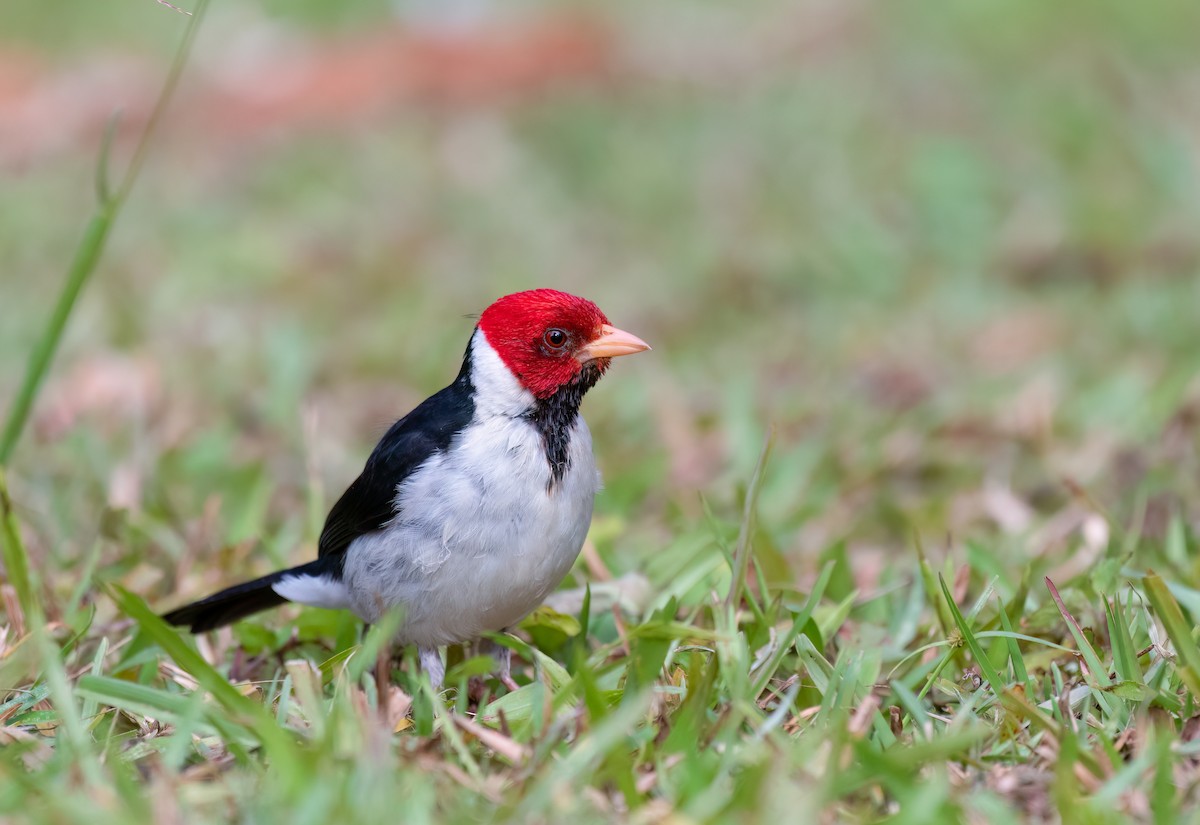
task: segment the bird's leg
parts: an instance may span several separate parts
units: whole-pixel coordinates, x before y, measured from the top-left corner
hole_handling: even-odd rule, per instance
[[[432,686],[436,690],[441,688],[445,674],[445,667],[439,651],[436,647],[428,647],[418,646],[419,660],[422,668],[429,676]]]
[[[489,640],[485,642],[484,652],[495,660],[497,667],[496,675],[499,681],[510,691],[516,691],[520,687],[511,676],[511,667],[512,649]]]

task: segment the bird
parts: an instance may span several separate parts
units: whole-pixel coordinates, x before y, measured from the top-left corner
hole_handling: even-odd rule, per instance
[[[511,628],[540,604],[569,572],[585,541],[600,483],[589,430],[579,411],[582,399],[608,369],[613,358],[650,350],[650,346],[633,334],[614,327],[594,302],[562,291],[542,288],[505,295],[480,313],[455,380],[391,425],[370,454],[362,471],[330,509],[319,538],[316,560],[233,586],[164,614],[165,622],[202,633],[287,602],[352,611],[363,623],[374,624],[397,607],[402,617],[395,643],[417,646],[419,663],[437,689],[446,675],[440,648]],[[492,645],[501,682],[513,690],[508,647]]]

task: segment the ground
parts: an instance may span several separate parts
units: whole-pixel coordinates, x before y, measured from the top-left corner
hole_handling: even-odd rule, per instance
[[[690,822],[1187,821],[1198,811],[1200,659],[1192,618],[1200,614],[1200,405],[1197,6],[1184,3],[896,2],[599,3],[215,2],[200,25],[193,53],[5,471],[5,582],[0,592],[0,817],[13,822]],[[470,681],[489,664],[455,649],[445,691],[430,691],[407,652],[376,669],[386,626],[367,635],[345,614],[288,607],[195,640],[163,627],[152,614],[241,579],[312,558],[323,516],[389,423],[453,377],[475,314],[498,295],[541,285],[584,293],[655,351],[617,364],[584,404],[606,481],[585,553],[559,593],[512,636],[519,690]],[[115,4],[13,0],[0,36],[0,412],[8,413],[95,206],[95,174],[106,125],[117,110],[109,177],[124,171],[190,18],[152,0]]]

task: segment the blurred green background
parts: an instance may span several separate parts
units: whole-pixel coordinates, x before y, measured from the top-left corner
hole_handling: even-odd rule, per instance
[[[161,603],[270,565],[309,557],[323,515],[389,422],[453,377],[475,313],[503,293],[544,285],[584,294],[656,348],[617,367],[584,405],[607,481],[594,537],[613,572],[647,568],[660,549],[703,526],[702,499],[732,515],[768,428],[776,441],[761,500],[763,541],[779,550],[781,579],[804,582],[831,546],[848,547],[861,586],[873,586],[894,558],[910,557],[914,531],[950,554],[982,538],[1012,570],[1077,540],[1028,541],[1084,491],[1122,521],[1141,519],[1151,537],[1174,514],[1197,517],[1199,392],[1197,192],[1199,4],[999,2],[500,3],[472,2],[216,3],[203,27],[182,87],[98,273],[83,297],[11,479],[41,577],[66,592],[88,564]],[[131,135],[152,101],[184,19],[150,0],[105,3],[9,1],[0,46],[0,407],[11,398],[93,203],[92,178],[105,116],[122,109]],[[130,145],[118,140],[114,163],[121,169]]]

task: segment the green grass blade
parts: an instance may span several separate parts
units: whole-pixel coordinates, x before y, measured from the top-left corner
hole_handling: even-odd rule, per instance
[[[191,700],[189,696],[113,677],[87,674],[79,678],[75,690],[77,695],[89,701],[106,705],[133,713],[172,722],[186,711]]]
[[[806,668],[817,689],[823,696],[828,693],[830,681],[835,669],[814,646],[807,636],[801,635],[796,640],[796,648],[800,659]]]
[[[27,550],[21,537],[18,522],[8,490],[4,467],[0,462],[0,553],[8,580],[16,592],[19,604],[28,617],[41,611],[30,573]]]
[[[151,143],[177,86],[209,0],[197,0],[194,11],[188,22],[164,84],[134,152],[133,157],[116,193],[101,201],[87,225],[68,270],[67,277],[42,334],[31,351],[25,372],[0,434],[0,467],[7,466],[21,436],[81,291],[94,273],[107,242],[113,223],[121,210],[137,178]],[[108,156],[111,138],[111,129],[104,138],[97,173],[97,190],[102,195],[108,192],[107,174]]]
[[[753,529],[755,524],[756,504],[766,463],[771,450],[773,439],[773,434],[769,432],[764,439],[761,451],[746,492],[741,526],[733,557],[733,574],[726,600],[726,610],[733,610],[742,596],[745,586],[750,554],[752,550]]]
[[[1032,691],[1032,684],[1017,640],[1006,611],[1002,604],[999,616],[1003,632],[1007,633],[1006,641],[1015,681],[1026,688],[1027,692]]]
[[[922,738],[926,738],[928,733],[926,727],[929,721],[927,712],[921,701],[909,688],[899,681],[892,681],[890,687],[894,696],[900,705],[911,718],[916,735]]]
[[[1144,582],[1147,597],[1154,612],[1162,623],[1175,649],[1178,658],[1177,671],[1194,695],[1200,696],[1200,650],[1192,637],[1190,624],[1186,621],[1178,604],[1161,577],[1151,571],[1147,573]]]
[[[949,637],[955,624],[952,614],[947,610],[943,600],[937,598],[938,586],[938,578],[934,573],[926,557],[919,533],[913,535],[918,555],[919,568],[925,592],[941,626],[944,637]]]
[[[1062,724],[1032,703],[1023,695],[1023,691],[1010,688],[1003,691],[1000,695],[1001,704],[1009,712],[1020,718],[1028,720],[1035,728],[1043,730],[1059,742],[1063,742],[1065,737],[1074,737],[1073,733]],[[1094,776],[1104,776],[1094,755],[1087,751],[1081,751],[1077,757]]]
[[[756,697],[760,695],[776,672],[782,660],[801,633],[821,599],[833,573],[834,562],[826,562],[804,605],[799,612],[795,614],[792,625],[778,644],[771,657],[762,667],[751,688],[751,695]]]
[[[1143,683],[1143,675],[1138,663],[1130,629],[1120,602],[1119,598],[1110,599],[1105,598],[1105,612],[1114,658],[1114,667],[1120,679],[1127,682]]]
[[[236,721],[253,731],[273,762],[285,775],[298,776],[297,748],[294,735],[279,727],[267,709],[240,693],[230,682],[203,659],[198,652],[188,645],[176,630],[169,626],[147,606],[142,599],[121,587],[113,585],[108,588],[111,596],[125,614],[136,621],[140,628],[225,709]]]
[[[977,664],[983,677],[990,684],[992,691],[998,694],[1004,689],[1004,683],[984,649],[975,636],[966,620],[955,603],[943,576],[939,574],[938,581],[948,609],[955,624],[963,636],[965,642]]]
[[[55,751],[69,752],[72,763],[78,766],[89,785],[98,789],[102,784],[101,768],[88,731],[81,716],[77,698],[72,691],[69,678],[61,658],[61,651],[51,638],[40,614],[35,614],[33,618],[35,625],[31,633],[40,654],[45,681],[49,689],[49,697],[57,714],[62,730],[56,738],[60,742]]]
[[[1101,688],[1111,687],[1112,682],[1108,675],[1108,670],[1104,666],[1095,650],[1088,641],[1077,621],[1067,608],[1053,582],[1047,576],[1044,581],[1078,648],[1086,664],[1089,674]]]
[[[534,784],[523,798],[512,821],[519,822],[531,821],[535,812],[544,811],[554,795],[564,789],[583,785],[583,777],[615,749],[623,747],[623,742],[649,709],[652,694],[648,691],[642,694],[627,696],[622,704],[583,737],[574,743],[563,759],[559,761]]]
[[[47,373],[79,294],[94,271],[106,243],[116,210],[112,201],[102,205],[88,223],[68,272],[67,279],[40,337],[30,354],[23,380],[8,412],[0,439],[0,466],[7,465],[27,422],[34,403]]]
[[[374,623],[368,631],[359,649],[350,656],[346,668],[351,682],[357,683],[367,669],[375,666],[378,655],[390,645],[403,620],[402,610],[394,609],[382,615],[379,621]]]
[[[1155,825],[1172,825],[1182,821],[1177,800],[1177,793],[1174,775],[1174,762],[1171,750],[1171,739],[1164,730],[1160,729],[1154,739],[1152,751],[1154,755],[1155,768],[1150,789],[1150,805]]]

